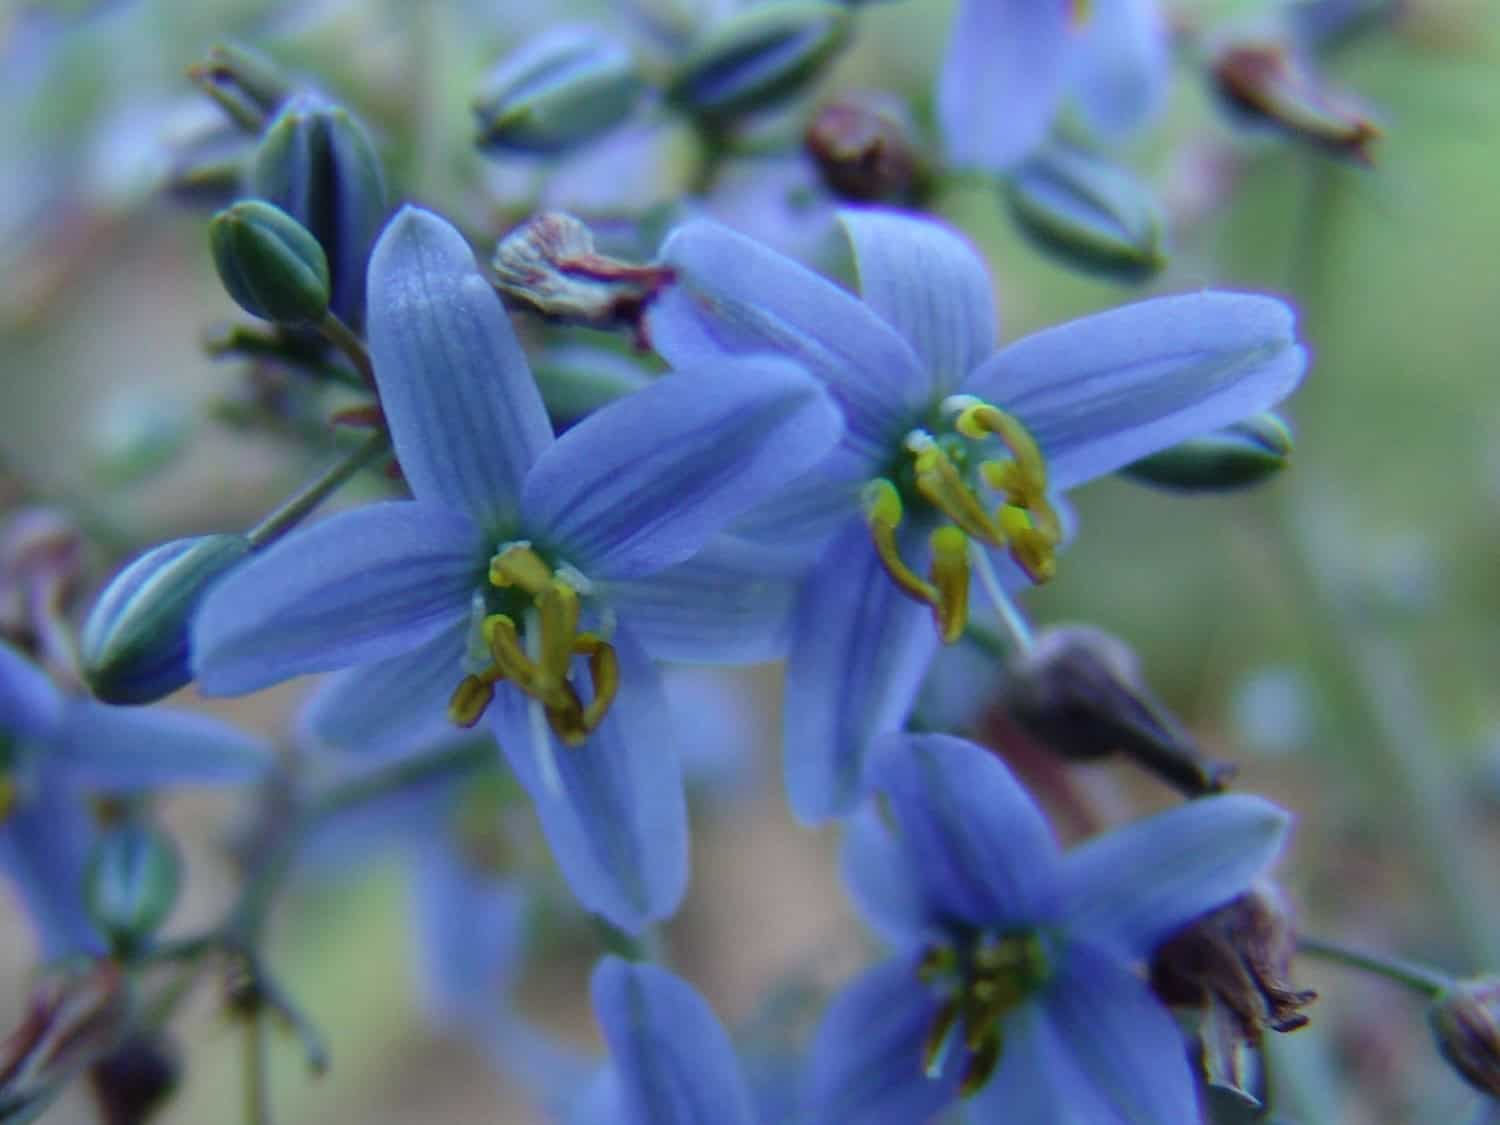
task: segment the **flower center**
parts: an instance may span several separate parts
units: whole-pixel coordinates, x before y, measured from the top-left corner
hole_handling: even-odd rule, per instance
[[[889,576],[906,595],[932,607],[937,628],[945,643],[957,641],[967,622],[971,542],[1005,549],[1035,583],[1045,582],[1055,574],[1055,554],[1062,537],[1060,521],[1046,497],[1046,462],[1036,442],[1020,422],[992,405],[970,396],[954,396],[943,403],[943,412],[952,417],[951,429],[937,436],[919,428],[906,436],[902,457],[890,475],[869,482],[864,497],[866,517],[878,555]],[[908,501],[917,501],[946,521],[929,534],[932,562],[925,580],[902,559],[897,537]],[[982,444],[997,438],[1007,455],[980,460]],[[988,507],[978,492],[980,483],[1001,497],[998,506]]]
[[[1051,975],[1051,965],[1043,936],[1033,930],[997,936],[984,934],[969,943],[932,945],[925,953],[918,969],[920,977],[946,996],[930,1027],[924,1046],[923,1068],[930,1079],[941,1077],[960,1048],[967,1056],[959,1089],[964,1097],[980,1089],[994,1072],[1003,1047],[1002,1018],[1026,1002],[1046,984]]]
[[[459,726],[470,727],[477,723],[494,698],[496,684],[507,680],[540,706],[553,733],[567,746],[580,746],[606,716],[618,688],[618,660],[614,649],[600,634],[580,630],[581,594],[588,593],[588,580],[566,565],[554,569],[526,542],[515,542],[504,545],[491,560],[488,580],[494,591],[513,596],[499,601],[512,612],[485,613],[478,621],[479,670],[464,677],[449,700],[449,717]],[[586,657],[591,690],[586,704],[573,675],[574,657]]]

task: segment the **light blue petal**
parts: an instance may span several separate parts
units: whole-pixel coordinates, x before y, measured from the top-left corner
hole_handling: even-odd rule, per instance
[[[1296,387],[1306,366],[1306,354],[1294,339],[1292,310],[1280,300],[1249,294],[1207,292],[1139,302],[1039,332],[1010,345],[974,372],[962,389],[1014,413],[1036,437],[1048,459],[1050,486],[1065,490],[1159,450],[1272,407]]]
[[[302,674],[385,659],[425,643],[468,614],[472,594],[483,581],[489,553],[474,524],[464,516],[420,503],[390,502],[341,513],[305,531],[299,531],[245,563],[212,588],[194,621],[193,656],[201,690],[210,695],[242,694]]]
[[[889,828],[873,803],[868,803],[849,819],[841,853],[841,874],[847,890],[866,922],[891,946],[900,946],[916,940],[931,920],[919,877],[902,842]]]
[[[68,706],[50,749],[52,761],[89,788],[112,792],[136,792],[164,786],[198,786],[248,783],[262,778],[271,767],[275,758],[265,743],[211,717],[159,708],[116,707],[81,699]]]
[[[686,810],[677,747],[678,739],[664,701],[657,671],[624,626],[611,638],[619,658],[619,694],[604,721],[580,748],[568,748],[548,734],[561,782],[560,791],[551,791],[540,773],[525,701],[517,690],[502,684],[490,709],[492,728],[507,758],[531,798],[558,865],[583,907],[631,933],[674,912],[685,890],[688,875]]]
[[[1189,922],[1240,895],[1280,852],[1290,825],[1289,814],[1262,798],[1238,794],[1195,799],[1168,811],[1103,834],[1068,852],[1062,863],[1066,925],[1071,933],[1114,949],[1122,956],[1138,958],[1148,955],[1160,941]]]
[[[911,869],[918,876],[930,917],[962,920],[999,931],[1047,922],[1055,916],[1062,889],[1058,846],[1040,809],[993,752],[961,739],[939,734],[917,735],[896,734],[881,740],[871,761],[870,784],[888,798]]]
[[[299,733],[308,746],[323,749],[335,748],[368,755],[384,755],[440,739],[456,730],[447,716],[447,704],[465,672],[463,659],[470,622],[465,618],[416,648],[386,660],[347,669],[327,678],[304,706],[299,722]]]
[[[526,897],[520,886],[468,864],[449,841],[434,836],[418,855],[411,882],[418,939],[418,971],[426,1013],[435,1024],[450,1031],[486,1035],[490,1025],[502,1019],[524,950]]]
[[[644,578],[619,580],[599,584],[598,593],[655,659],[740,665],[778,659],[785,655],[792,604],[805,568],[781,551],[721,535],[689,560]]]
[[[1147,122],[1163,107],[1170,77],[1169,30],[1158,0],[1092,0],[1084,32],[1070,58],[1070,88],[1084,124],[1102,139],[1116,139]]]
[[[914,709],[914,717],[921,729],[960,733],[972,730],[986,711],[995,701],[1002,683],[1002,661],[995,651],[972,640],[973,622],[987,622],[991,610],[986,597],[982,605],[970,609],[971,629],[955,644],[942,646],[936,654],[923,681]]]
[[[896,957],[868,970],[844,989],[830,1004],[812,1042],[802,1121],[845,1125],[907,1125],[930,1121],[956,1098],[960,1067],[950,1067],[940,1079],[929,1079],[924,1072],[924,1043],[938,1010],[938,1000],[930,988],[919,979],[915,957]]]
[[[505,1010],[491,1031],[486,1055],[505,1080],[521,1088],[531,1100],[546,1111],[546,1120],[576,1125],[613,1121],[613,1117],[596,1115],[596,1107],[602,1115],[618,1098],[610,1068],[599,1064],[593,1052],[585,1052],[531,1025],[512,1010]]]
[[[538,461],[524,482],[522,502],[527,530],[561,552],[593,579],[628,578],[653,573],[691,557],[715,534],[817,464],[839,439],[841,417],[819,384],[791,363],[765,357],[718,366],[731,368],[708,378],[696,372],[679,372],[598,411],[564,434]]]
[[[620,1113],[608,1125],[753,1125],[754,1119],[750,1098],[729,1038],[707,1003],[692,987],[669,972],[652,964],[633,964],[616,957],[607,957],[593,970],[591,993],[596,1016],[603,1030],[620,1091]]]
[[[683,776],[690,796],[704,795],[726,801],[741,797],[758,782],[756,765],[762,751],[775,737],[775,719],[764,705],[765,686],[753,672],[699,664],[665,664],[660,667],[662,686],[678,730],[684,732],[680,743]]]
[[[786,785],[791,808],[800,819],[810,823],[852,811],[863,793],[865,761],[872,742],[882,734],[902,728],[938,641],[930,610],[903,595],[882,568],[862,518],[851,520],[824,553],[801,590],[794,612],[784,700],[784,754]],[[916,544],[905,557],[922,567]]]
[[[1008,171],[1033,151],[1049,131],[1065,86],[1070,33],[1067,16],[1071,6],[1063,0],[961,0],[937,85],[937,115],[949,161],[998,173]]]
[[[718,356],[775,353],[798,362],[826,385],[845,413],[847,446],[879,460],[888,456],[890,444],[901,437],[931,397],[931,377],[906,342],[866,304],[792,260],[722,226],[700,220],[679,228],[662,247],[663,263],[675,269],[677,281],[654,302],[647,317],[652,345],[675,367],[701,366]]]
[[[972,1104],[974,1120],[1041,1121],[1063,1125],[1152,1125],[1200,1120],[1183,1038],[1175,1022],[1141,979],[1114,960],[1084,946],[1067,950],[1044,994],[1006,1022],[999,1068]]]
[[[453,811],[473,773],[457,770],[405,784],[391,793],[360,801],[319,818],[306,834],[298,849],[298,872],[314,880],[345,880],[352,872],[387,859],[395,850],[423,846],[448,829]],[[360,768],[337,771],[337,781],[354,783],[390,764],[390,759],[359,760]],[[466,738],[488,738],[485,734],[463,733]],[[431,751],[443,749],[441,743]]]
[[[15,737],[39,741],[47,740],[61,718],[64,699],[45,673],[9,644],[0,643],[0,732]]]
[[[0,870],[10,879],[37,939],[42,959],[48,961],[80,953],[101,953],[105,945],[89,920],[83,903],[82,880],[93,831],[84,801],[74,785],[59,774],[44,768],[35,773],[29,790],[0,825]]]
[[[470,515],[492,532],[504,529],[514,520],[522,479],[552,439],[551,427],[527,362],[496,292],[480,273],[468,244],[449,223],[429,212],[406,206],[387,226],[371,257],[368,280],[369,343],[384,413],[403,473],[416,497]]]
[[[955,389],[969,373],[995,351],[999,337],[993,286],[982,258],[962,236],[938,222],[890,211],[845,209],[838,215],[853,247],[863,300],[908,342],[931,374],[935,396]]]
[[[850,517],[860,511],[859,498],[866,481],[880,474],[883,464],[839,447],[815,469],[794,481],[777,495],[734,522],[729,529],[733,535],[772,547],[796,557],[809,567]]]

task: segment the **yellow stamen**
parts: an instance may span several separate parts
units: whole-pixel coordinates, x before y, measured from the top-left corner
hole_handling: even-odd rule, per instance
[[[452,695],[448,707],[448,718],[456,725],[467,728],[473,727],[479,720],[493,699],[494,693],[494,683],[475,675],[468,675],[462,680]]]
[[[920,448],[916,455],[914,467],[916,486],[921,495],[971,537],[997,546],[1001,545],[999,529],[995,527],[988,513],[944,450],[934,442]]]
[[[969,541],[958,527],[945,526],[935,530],[930,537],[933,558],[931,572],[938,598],[934,607],[939,633],[944,644],[953,644],[961,637],[966,626],[970,584]]]
[[[897,489],[888,479],[879,478],[866,485],[865,500],[866,518],[878,556],[889,576],[903,592],[914,599],[936,606],[940,597],[937,589],[910,569],[901,557],[896,533],[904,518],[904,509]]]
[[[543,559],[525,542],[515,542],[507,545],[490,560],[489,580],[494,587],[501,588],[516,587],[534,596],[540,595],[552,582],[553,572]]]
[[[595,634],[580,634],[575,644],[574,652],[588,657],[590,674],[594,696],[583,712],[582,721],[586,730],[592,732],[602,721],[617,693],[619,680],[618,656],[614,647]]]
[[[15,778],[10,776],[2,776],[0,780],[0,822],[4,822],[14,810],[19,801],[19,786]]]

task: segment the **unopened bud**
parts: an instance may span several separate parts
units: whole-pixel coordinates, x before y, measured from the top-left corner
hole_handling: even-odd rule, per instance
[[[1139,482],[1183,492],[1217,492],[1238,490],[1260,484],[1281,471],[1290,463],[1294,442],[1290,427],[1275,413],[1265,412],[1205,436],[1183,442],[1127,466],[1120,473]]]
[[[549,31],[501,61],[486,77],[474,103],[481,147],[543,153],[558,152],[584,143],[620,124],[631,114],[646,87],[628,48],[590,28],[564,27]]]
[[[237,124],[248,131],[257,132],[291,93],[293,84],[271,60],[259,52],[233,44],[220,44],[210,49],[207,59],[189,69],[189,76],[195,85],[224,109]]]
[[[721,22],[682,59],[667,88],[667,97],[693,116],[717,123],[770,107],[798,93],[821,73],[824,67],[850,40],[851,20],[847,11],[835,4],[792,2],[767,3],[747,8]]]
[[[864,202],[901,201],[911,196],[921,171],[911,122],[901,102],[877,92],[856,92],[843,95],[820,108],[806,130],[804,144],[829,190],[843,199]]]
[[[292,216],[272,204],[257,200],[239,202],[215,215],[210,225],[210,237],[217,272],[230,295],[247,313],[279,324],[310,325],[321,321],[328,311],[331,283],[327,256],[316,238]]]
[[[1500,1097],[1500,978],[1484,977],[1459,982],[1442,994],[1428,1011],[1429,1025],[1441,1055],[1471,1086],[1492,1097]]]
[[[192,614],[208,586],[249,554],[250,544],[243,535],[219,534],[167,542],[147,552],[118,574],[98,598],[84,626],[80,644],[83,675],[93,693],[103,701],[120,705],[155,702],[191,681],[188,638]]]
[[[1206,759],[1192,738],[1145,686],[1135,654],[1123,641],[1103,631],[1086,626],[1056,627],[1039,633],[1034,647],[1011,668],[1000,705],[1021,728],[1058,754],[1073,760],[1093,760],[1121,752],[1186,794],[1199,795],[1220,791],[1235,769]]]
[[[349,324],[361,324],[365,302],[365,280],[369,256],[387,212],[384,172],[378,154],[363,127],[346,110],[307,93],[290,100],[267,130],[254,156],[250,178],[252,193],[284,210],[313,236],[325,252],[330,279],[330,305]]]
[[[1365,164],[1373,163],[1369,148],[1382,132],[1358,107],[1330,92],[1312,68],[1294,58],[1283,45],[1263,43],[1233,45],[1221,51],[1212,65],[1212,75],[1217,91],[1231,108],[1249,120],[1273,127],[1295,138]]]
[[[84,899],[91,919],[116,948],[131,949],[158,929],[176,903],[180,886],[180,861],[171,839],[148,825],[129,820],[105,831],[96,842],[84,878]]]
[[[1164,226],[1158,204],[1149,189],[1124,168],[1097,155],[1069,146],[1051,143],[1012,174],[1003,190],[1012,216],[1022,232],[1044,250],[1081,269],[1125,281],[1140,281],[1158,272],[1167,263],[1163,246]]]
[[[593,234],[583,222],[563,212],[540,213],[500,240],[491,262],[499,289],[506,297],[525,303],[548,318],[600,327],[625,324],[638,328],[645,303],[672,277],[667,267],[628,263],[596,253]]]

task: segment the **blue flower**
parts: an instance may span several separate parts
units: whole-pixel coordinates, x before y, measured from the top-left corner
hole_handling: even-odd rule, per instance
[[[1065,100],[1069,98],[1082,124],[1099,138],[1114,139],[1142,124],[1162,105],[1170,72],[1168,30],[1156,0],[961,0],[936,88],[937,114],[948,157],[953,163],[1004,174],[1018,165],[1045,141]]]
[[[831,1005],[815,1037],[807,1091],[811,1121],[901,1125],[926,1119],[967,1093],[975,1120],[1129,1125],[1197,1120],[1195,1087],[1178,1026],[1141,977],[1140,965],[1164,937],[1242,893],[1278,853],[1288,826],[1288,814],[1260,798],[1238,795],[1200,799],[1060,852],[1042,814],[997,758],[984,749],[948,736],[890,736],[871,768],[876,790],[888,800],[893,827],[872,806],[853,819],[845,853],[845,876],[863,912],[898,953],[856,979]]]
[[[1002,603],[1006,588],[1049,576],[1067,524],[1054,495],[1180,441],[1266,409],[1294,389],[1306,366],[1287,305],[1265,296],[1207,292],[1140,302],[1031,335],[996,352],[997,327],[991,284],[979,255],[943,226],[890,211],[842,212],[860,274],[861,298],[741,236],[710,223],[690,223],[670,236],[661,255],[679,282],[662,293],[650,312],[649,330],[657,350],[677,366],[702,365],[717,357],[771,353],[795,359],[825,383],[845,414],[844,442],[819,470],[735,527],[744,536],[803,547],[816,562],[793,611],[785,717],[787,785],[794,811],[808,821],[847,811],[857,802],[866,750],[874,736],[900,728],[939,639],[954,641],[967,623],[971,567],[990,601]]]
[[[215,587],[196,621],[193,649],[201,685],[207,693],[242,693],[304,673],[364,665],[362,689],[345,695],[384,716],[392,712],[381,696],[400,698],[409,735],[428,731],[444,715],[469,726],[484,716],[534,803],[557,860],[585,906],[632,931],[674,910],[686,883],[686,825],[675,742],[655,670],[647,654],[703,659],[743,649],[745,608],[732,585],[753,589],[765,577],[754,549],[728,541],[702,550],[721,528],[818,462],[839,438],[839,416],[816,383],[784,360],[716,365],[713,377],[667,377],[604,408],[554,440],[542,401],[504,310],[457,231],[431,213],[407,207],[386,229],[372,257],[368,289],[370,346],[384,415],[413,499],[346,512],[286,539]]]
[[[86,698],[65,696],[42,672],[11,647],[0,644],[0,868],[13,881],[37,934],[44,960],[104,948],[84,910],[81,879],[95,830],[84,799],[89,793],[135,794],[175,785],[217,785],[252,781],[263,775],[273,760],[262,743],[208,717],[165,710],[108,706]]]

